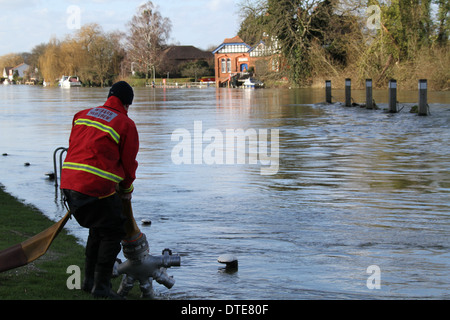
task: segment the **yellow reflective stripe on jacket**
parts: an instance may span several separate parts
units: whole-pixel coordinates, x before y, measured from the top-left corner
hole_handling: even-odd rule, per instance
[[[67,169],[83,171],[93,174],[105,179],[112,181],[116,183],[119,183],[124,179],[112,173],[99,169],[95,167],[84,164],[69,162],[64,162],[62,169]]]
[[[80,119],[82,118],[75,120],[75,125],[84,125],[96,128],[100,130],[109,134],[117,144],[120,140],[120,135],[111,127],[103,124],[99,122],[88,119]]]
[[[134,189],[133,183],[129,188],[125,189],[125,188],[120,187],[120,190],[124,193],[131,193]]]

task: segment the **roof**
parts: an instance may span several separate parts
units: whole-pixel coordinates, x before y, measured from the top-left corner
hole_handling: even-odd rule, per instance
[[[22,63],[18,65],[13,68],[14,69],[16,69],[20,67],[25,65],[25,63]]]
[[[243,43],[245,44],[243,40],[238,36],[236,36],[232,38],[226,38],[223,43],[223,44],[227,44],[231,43],[235,44],[236,43]]]
[[[261,47],[265,47],[266,45],[264,41],[262,40],[260,40],[256,45],[252,47],[249,51],[250,52],[254,51],[256,49],[261,46]]]
[[[220,50],[224,47],[228,45],[241,45],[246,46],[250,51],[251,47],[251,46],[244,42],[239,36],[236,36],[232,38],[226,38],[223,43],[219,46],[213,51],[211,52],[214,54]]]
[[[212,58],[211,53],[199,49],[193,46],[171,46],[163,51],[162,55],[163,55],[165,59],[174,60],[190,60],[207,59]]]

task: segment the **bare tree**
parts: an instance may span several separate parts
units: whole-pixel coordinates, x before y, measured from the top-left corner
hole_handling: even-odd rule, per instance
[[[170,19],[162,17],[160,13],[150,0],[146,3],[139,7],[136,14],[129,23],[128,51],[128,59],[132,65],[138,66],[138,70],[146,74],[146,79],[148,79],[148,74],[152,66],[158,66],[160,53],[169,36],[171,29],[171,24]]]

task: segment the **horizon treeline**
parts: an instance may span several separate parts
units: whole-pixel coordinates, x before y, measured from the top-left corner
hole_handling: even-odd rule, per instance
[[[30,53],[12,53],[0,57],[0,69],[26,63],[30,66],[27,78],[36,78],[53,85],[57,84],[62,75],[71,76],[78,76],[85,86],[105,86],[110,85],[120,77],[127,77],[133,72],[142,77],[148,77],[151,67],[161,68],[160,53],[167,46],[166,42],[172,29],[170,19],[162,17],[152,2],[148,2],[138,7],[136,14],[127,25],[128,29],[126,33],[118,31],[105,32],[100,25],[93,23],[84,25],[73,35],[68,35],[63,39],[52,38],[48,43],[43,43],[35,46]]]

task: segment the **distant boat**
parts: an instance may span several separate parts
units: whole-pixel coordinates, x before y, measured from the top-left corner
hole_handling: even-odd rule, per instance
[[[81,87],[81,82],[80,82],[78,77],[70,76],[62,76],[62,77],[59,82],[59,86],[63,88],[80,87]]]
[[[3,83],[5,85],[10,85],[11,83],[12,82],[8,79],[5,79]]]
[[[244,81],[243,86],[244,88],[248,88],[253,89],[260,88],[264,87],[264,83],[258,80],[251,78],[249,78]]]

